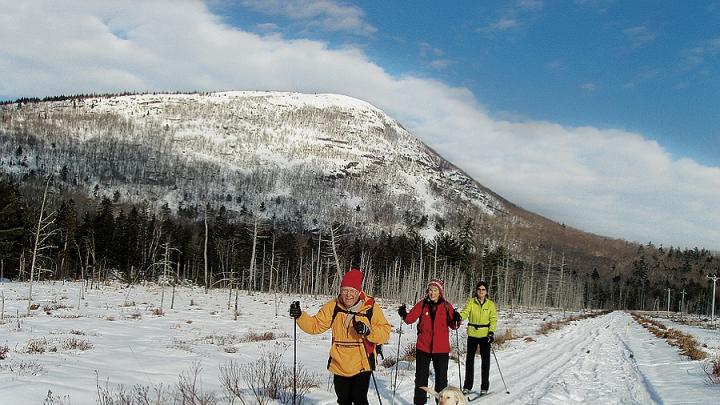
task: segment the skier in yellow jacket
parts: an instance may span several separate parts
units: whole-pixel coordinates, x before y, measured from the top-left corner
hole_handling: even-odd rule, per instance
[[[353,268],[344,275],[340,287],[340,293],[338,297],[329,301],[323,305],[316,315],[312,316],[300,309],[299,303],[291,305],[290,314],[302,330],[310,334],[320,334],[332,328],[332,341],[328,363],[328,369],[334,376],[334,385],[339,405],[368,405],[367,395],[371,373],[376,363],[376,346],[388,342],[391,328],[378,304],[363,292],[361,287],[363,274],[359,269]]]
[[[497,312],[494,302],[488,298],[488,284],[484,281],[479,281],[476,285],[475,296],[468,299],[460,315],[463,320],[468,320],[467,339],[467,348],[465,378],[463,386],[463,392],[467,394],[472,390],[474,379],[474,360],[478,346],[480,347],[481,361],[481,395],[486,394],[489,388],[489,377],[491,344],[494,340],[494,334],[496,329],[497,317]]]

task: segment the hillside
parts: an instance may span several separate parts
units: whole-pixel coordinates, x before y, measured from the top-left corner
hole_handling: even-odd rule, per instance
[[[517,300],[529,293],[527,301],[559,304],[560,297],[547,297],[548,283],[578,287],[570,293],[582,298],[582,290],[590,290],[591,273],[594,292],[583,299],[619,305],[623,300],[610,291],[619,285],[596,285],[599,279],[627,285],[624,298],[633,287],[640,245],[582,232],[525,210],[489,190],[429,148],[389,116],[366,102],[340,95],[263,92],[224,92],[204,94],[154,94],[60,97],[45,101],[29,100],[0,105],[0,171],[20,184],[31,206],[41,200],[43,177],[53,173],[57,192],[51,193],[51,204],[58,210],[63,202],[73,201],[69,216],[77,223],[85,212],[96,228],[92,246],[96,246],[99,231],[97,216],[107,215],[118,228],[132,207],[139,207],[150,225],[156,214],[162,219],[171,216],[195,226],[202,222],[206,204],[214,217],[240,228],[256,217],[290,233],[323,232],[338,226],[348,240],[345,252],[332,251],[336,266],[356,260],[349,256],[368,253],[361,248],[350,251],[349,237],[381,241],[389,235],[410,238],[407,255],[394,253],[412,268],[440,267],[448,275],[458,268],[466,277],[496,277],[496,285]],[[189,228],[184,255],[194,252],[192,266],[198,270],[198,229]],[[704,268],[706,253],[701,251],[687,270]],[[648,262],[662,262],[654,246],[647,246]],[[537,268],[544,279],[525,278],[526,270]],[[211,246],[211,255],[225,267],[218,246]],[[149,252],[143,258],[146,268],[158,252]],[[235,252],[237,260],[245,260],[245,252]],[[396,249],[387,241],[386,256]],[[699,280],[700,272],[684,280]],[[545,295],[537,297],[544,281]]]

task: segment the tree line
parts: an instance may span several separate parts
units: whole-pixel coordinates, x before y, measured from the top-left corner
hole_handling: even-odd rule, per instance
[[[58,178],[26,177],[20,185],[7,175],[0,174],[0,276],[20,280],[64,279],[87,280],[90,284],[113,279],[128,283],[155,281],[170,283],[190,282],[210,288],[224,288],[286,293],[333,294],[343,272],[351,266],[359,266],[366,274],[366,291],[379,296],[410,301],[423,292],[428,279],[432,277],[445,278],[448,297],[457,301],[469,295],[475,282],[482,278],[490,283],[492,296],[503,306],[627,309],[666,309],[668,288],[672,288],[671,309],[708,314],[712,286],[703,280],[706,274],[717,270],[717,255],[703,249],[684,249],[637,245],[628,268],[622,268],[617,264],[629,262],[626,258],[610,268],[588,270],[570,250],[558,245],[524,245],[508,231],[501,241],[488,239],[476,218],[466,218],[459,230],[453,232],[440,228],[435,237],[427,238],[413,226],[397,233],[368,234],[338,220],[309,229],[269,215],[260,205],[233,212],[222,205],[186,207],[174,211],[166,204],[155,210],[150,203],[129,204],[108,196],[93,197],[69,192]],[[413,218],[409,223],[423,222],[424,218]],[[47,206],[39,207],[47,195]],[[680,308],[681,291],[684,307]]]

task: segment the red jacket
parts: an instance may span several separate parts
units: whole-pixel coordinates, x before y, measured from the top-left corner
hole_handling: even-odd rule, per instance
[[[437,353],[450,353],[449,328],[456,329],[460,328],[460,323],[453,322],[452,318],[454,307],[442,297],[440,297],[437,304],[426,298],[417,303],[408,313],[404,320],[406,324],[411,324],[420,318],[417,327],[418,333],[418,337],[416,345],[417,349],[423,352],[432,354]]]

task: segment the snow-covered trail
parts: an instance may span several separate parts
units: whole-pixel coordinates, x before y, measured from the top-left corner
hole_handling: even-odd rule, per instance
[[[537,341],[526,343],[524,347],[514,347],[504,351],[498,358],[504,370],[511,393],[502,395],[502,403],[543,404],[596,403],[643,404],[655,402],[652,393],[647,387],[642,374],[634,363],[632,353],[624,341],[632,322],[630,316],[620,312],[576,322],[546,336],[539,337]],[[504,388],[495,367],[491,383],[495,392]]]
[[[671,404],[714,403],[720,394],[720,387],[706,385],[700,363],[684,360],[676,349],[652,335],[632,320],[628,313],[614,312],[607,315],[575,322],[545,336],[535,336],[536,341],[512,341],[502,350],[495,351],[510,394],[506,394],[495,360],[491,355],[491,395],[477,403],[532,404]],[[395,403],[411,404],[413,392],[412,369],[399,386]],[[450,384],[458,386],[457,363],[451,361],[448,373]],[[479,356],[476,361],[476,376],[475,389],[479,388],[480,370]],[[373,389],[369,396],[377,404],[377,397]],[[390,399],[391,393],[383,397]]]

